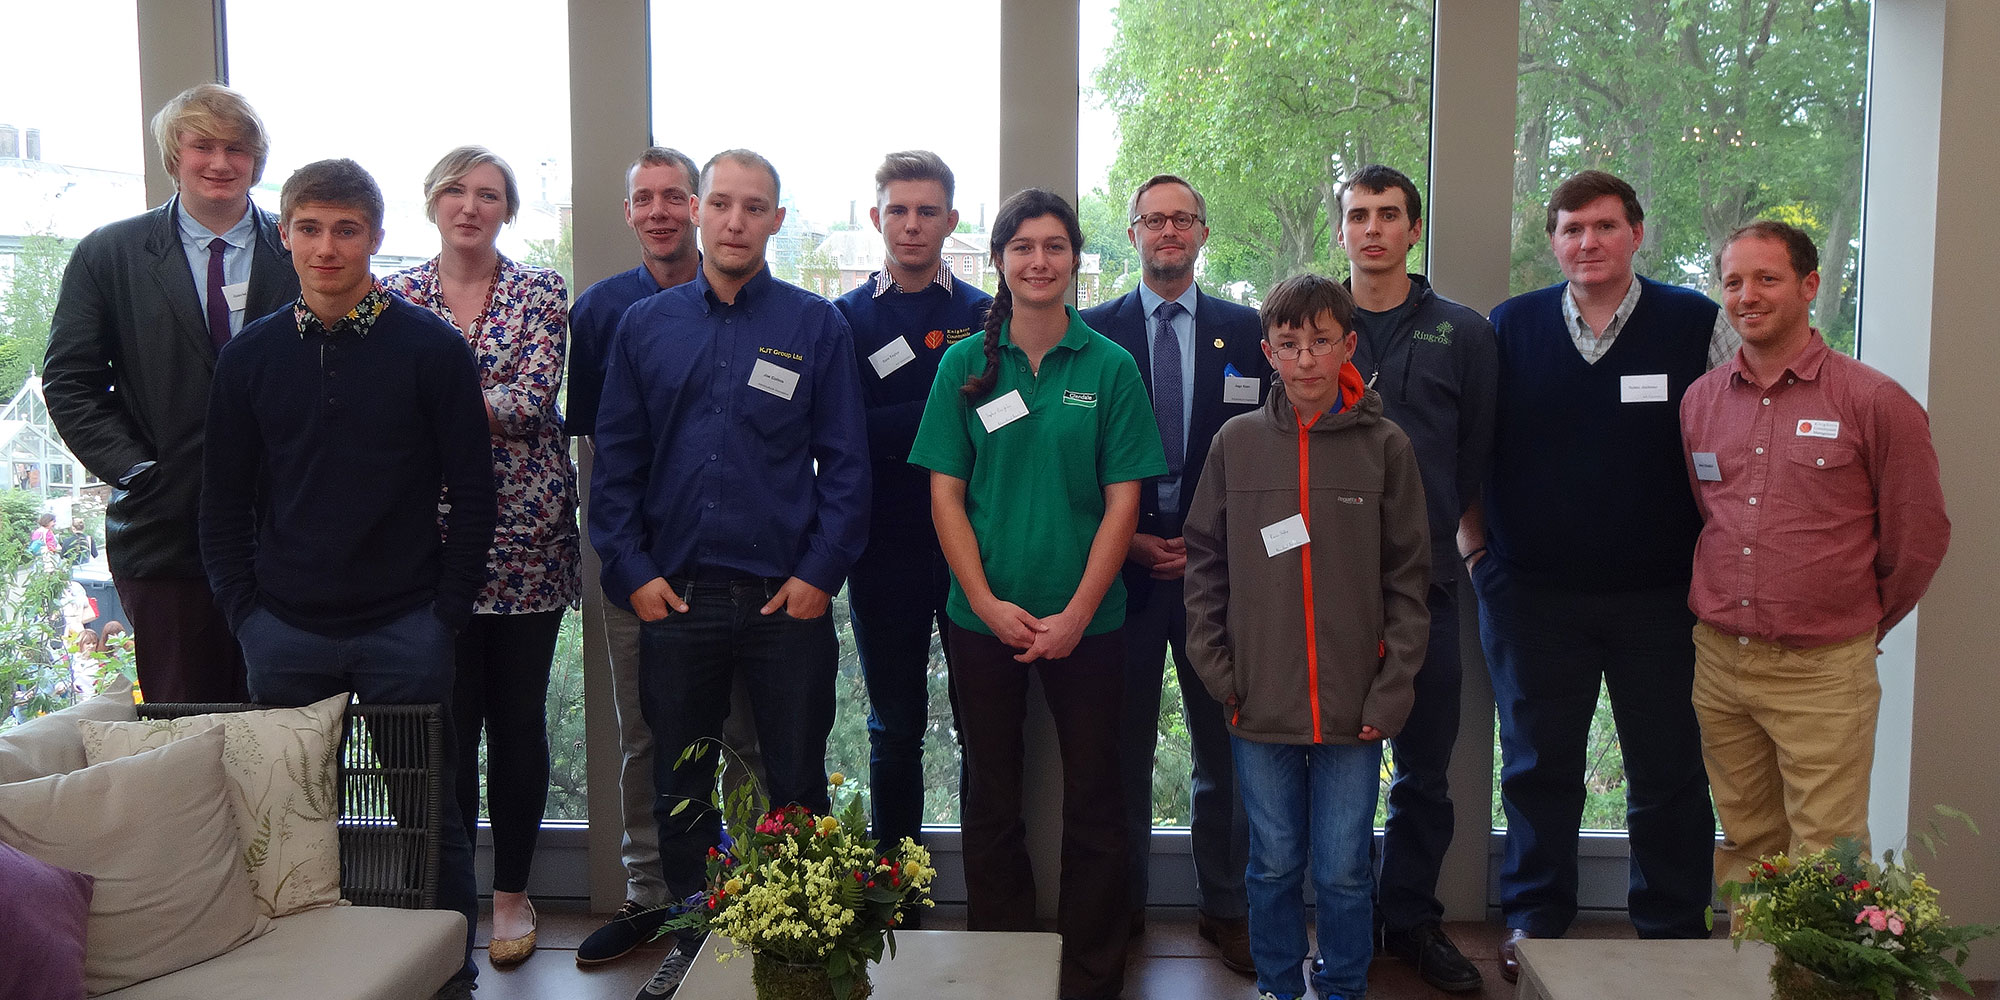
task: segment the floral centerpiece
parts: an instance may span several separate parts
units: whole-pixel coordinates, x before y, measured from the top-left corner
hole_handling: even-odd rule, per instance
[[[766,1000],[860,1000],[871,992],[866,965],[895,950],[894,932],[907,908],[932,905],[927,893],[935,874],[928,851],[908,838],[887,849],[867,836],[867,817],[858,795],[839,803],[842,774],[829,775],[835,798],[832,814],[821,816],[795,804],[769,810],[752,782],[734,790],[724,801],[725,844],[708,852],[706,889],[664,928],[718,933],[732,942],[724,960],[751,951],[757,996]]]
[[[1932,996],[1945,983],[1972,992],[1960,968],[1968,957],[1967,944],[2000,929],[1984,925],[1953,926],[1939,908],[1937,890],[1888,850],[1878,866],[1850,839],[1831,847],[1796,858],[1781,854],[1765,858],[1750,868],[1748,881],[1726,883],[1722,889],[1737,914],[1731,940],[1758,939],[1770,943],[1778,954],[1771,975],[1776,1000],[1908,1000]]]

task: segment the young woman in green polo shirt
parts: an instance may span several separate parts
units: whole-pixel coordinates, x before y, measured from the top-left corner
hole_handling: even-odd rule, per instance
[[[1066,998],[1110,998],[1119,995],[1129,926],[1124,835],[1119,809],[1118,734],[1125,596],[1118,573],[1137,522],[1140,480],[1166,473],[1164,454],[1139,371],[1130,354],[1084,324],[1065,300],[1080,263],[1081,231],[1074,208],[1053,192],[1030,188],[1007,199],[996,217],[990,251],[1003,279],[981,336],[960,341],[944,354],[909,461],[932,471],[932,510],[941,546],[952,571],[947,641],[964,745],[966,778],[962,816],[970,930],[1035,930],[1034,886],[1022,820],[1023,729],[1029,671],[1038,672],[1055,725],[1065,773],[1059,930],[1064,939],[1060,994]]]

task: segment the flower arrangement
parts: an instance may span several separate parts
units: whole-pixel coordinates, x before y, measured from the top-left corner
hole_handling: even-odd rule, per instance
[[[796,804],[768,810],[753,782],[733,790],[724,801],[725,843],[709,850],[706,888],[667,928],[717,932],[734,943],[721,957],[726,959],[750,950],[758,960],[756,975],[761,996],[777,991],[764,988],[766,979],[784,974],[768,966],[823,968],[834,998],[867,996],[866,963],[880,961],[885,949],[894,957],[894,932],[906,907],[932,905],[927,893],[935,874],[928,851],[908,838],[886,851],[867,835],[867,818],[859,796],[850,796],[843,806],[838,801],[843,775],[830,774],[835,800],[831,814],[822,816]]]
[[[1758,939],[1770,943],[1779,954],[1771,974],[1776,998],[1866,997],[1883,1000],[1932,995],[1946,982],[1970,994],[1970,986],[1960,970],[1968,955],[1967,944],[2000,929],[1984,925],[1952,926],[1939,907],[1937,890],[1888,850],[1878,866],[1850,839],[1795,859],[1783,854],[1764,858],[1749,869],[1747,881],[1725,883],[1722,891],[1738,914],[1731,940]]]

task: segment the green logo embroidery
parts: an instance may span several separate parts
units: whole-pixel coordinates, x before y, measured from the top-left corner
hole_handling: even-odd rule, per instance
[[[1097,394],[1064,390],[1062,398],[1062,404],[1090,408],[1094,408],[1097,404]]]
[[[1449,321],[1439,323],[1434,332],[1416,331],[1412,333],[1413,339],[1448,346],[1452,343],[1450,335],[1454,328]]]

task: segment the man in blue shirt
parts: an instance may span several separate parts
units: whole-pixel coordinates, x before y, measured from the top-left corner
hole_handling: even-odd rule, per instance
[[[928,670],[934,628],[942,628],[950,577],[931,521],[929,473],[906,461],[945,348],[980,329],[992,296],[955,277],[941,255],[946,237],[956,229],[959,214],[952,206],[955,182],[950,168],[933,151],[915,150],[888,154],[876,173],[876,204],[868,214],[885,241],[885,266],[834,303],[851,325],[866,411],[873,480],[868,547],[854,566],[849,583],[849,610],[869,698],[871,825],[875,836],[886,844],[920,836],[924,805],[923,742],[929,719]],[[921,911],[912,911],[905,926],[915,926]]]
[[[865,424],[849,326],[830,302],[769,275],[765,246],[783,222],[777,173],[761,155],[732,149],[709,159],[692,217],[700,227],[703,261],[695,280],[644,299],[624,312],[614,335],[595,431],[591,538],[602,560],[602,588],[640,618],[640,706],[652,732],[662,872],[671,899],[691,894],[703,886],[705,852],[719,841],[712,746],[676,767],[689,745],[722,737],[732,682],[740,674],[747,682],[774,806],[795,802],[822,813],[829,807],[823,754],[833,719],[837,644],[828,604],[865,545],[870,489]],[[676,947],[640,996],[671,996],[700,942]]]

